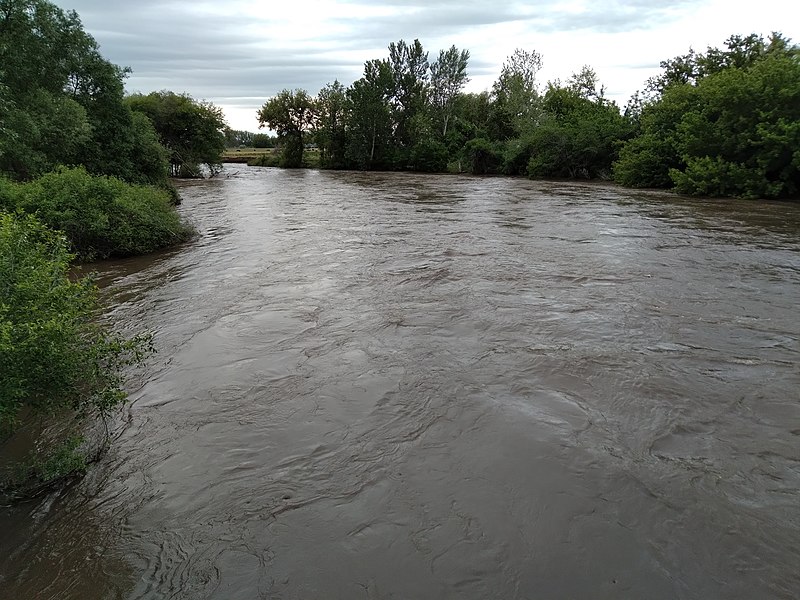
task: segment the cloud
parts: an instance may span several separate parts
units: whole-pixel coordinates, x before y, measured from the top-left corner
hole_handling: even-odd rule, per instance
[[[294,0],[290,3],[241,0],[218,2],[180,0],[123,2],[116,0],[55,0],[61,7],[78,11],[87,31],[94,35],[107,59],[134,70],[126,85],[130,91],[174,90],[236,109],[237,120],[249,105],[253,118],[231,124],[239,128],[255,129],[255,110],[270,96],[285,88],[303,88],[313,93],[335,78],[347,85],[360,76],[365,61],[386,56],[389,41],[420,39],[432,58],[452,44],[471,51],[470,71],[472,90],[489,88],[505,57],[517,47],[539,50],[545,57],[546,77],[565,77],[585,63],[594,65],[602,79],[607,72],[616,78],[607,87],[629,94],[657,68],[658,62],[689,48],[721,43],[733,30],[703,44],[680,34],[698,18],[705,29],[714,30],[711,7],[727,18],[754,5],[736,0],[619,0],[603,3],[590,0],[535,0],[498,3],[470,0],[377,0]],[[758,14],[781,10],[781,0],[759,0]],[[780,29],[788,15],[770,28]],[[743,14],[742,22],[753,21]],[[681,43],[676,52],[676,36]]]

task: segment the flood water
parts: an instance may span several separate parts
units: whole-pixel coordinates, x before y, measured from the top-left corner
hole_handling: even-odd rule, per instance
[[[601,185],[461,177],[252,169],[236,165],[221,179],[183,184],[181,209],[201,232],[197,240],[161,255],[99,265],[110,319],[129,332],[152,330],[159,353],[131,379],[131,405],[114,424],[116,440],[107,456],[78,484],[30,503],[0,510],[0,597],[11,599],[436,599],[440,598],[711,599],[797,598],[800,588],[800,204],[689,200]]]

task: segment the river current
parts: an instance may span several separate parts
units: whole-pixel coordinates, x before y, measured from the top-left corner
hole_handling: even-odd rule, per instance
[[[229,165],[218,179],[181,184],[182,212],[201,234],[185,246],[147,257],[96,265],[110,321],[129,332],[153,331],[158,353],[130,379],[131,404],[115,422],[113,447],[82,481],[32,502],[0,510],[0,599],[440,599],[713,599],[798,598],[800,586],[800,204],[694,200],[603,185],[494,178],[260,169]]]

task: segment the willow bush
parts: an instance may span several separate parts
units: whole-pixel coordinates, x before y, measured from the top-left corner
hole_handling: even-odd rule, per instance
[[[88,277],[74,282],[69,275],[70,264],[74,257],[64,236],[47,228],[33,215],[0,213],[0,431],[5,436],[13,431],[24,408],[50,415],[72,410],[77,416],[92,413],[104,415],[125,401],[126,396],[122,388],[124,368],[138,362],[152,349],[147,335],[126,339],[110,331],[97,320],[98,304],[97,290]]]

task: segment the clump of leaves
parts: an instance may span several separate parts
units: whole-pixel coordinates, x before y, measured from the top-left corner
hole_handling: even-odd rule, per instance
[[[28,183],[4,185],[17,188],[5,195],[12,197],[16,208],[36,216],[48,227],[64,232],[70,244],[70,249],[83,260],[144,254],[188,239],[194,233],[191,228],[182,222],[174,208],[175,200],[174,195],[162,188],[129,184],[113,177],[91,175],[82,167],[68,169],[62,168]]]
[[[127,398],[122,388],[124,367],[140,362],[153,349],[149,336],[125,338],[111,332],[96,319],[99,306],[96,286],[87,278],[73,282],[69,276],[70,262],[74,257],[64,236],[47,228],[31,215],[0,213],[0,375],[0,436],[13,430],[24,407],[40,413],[54,414],[68,409],[81,416],[92,412],[105,416]]]

